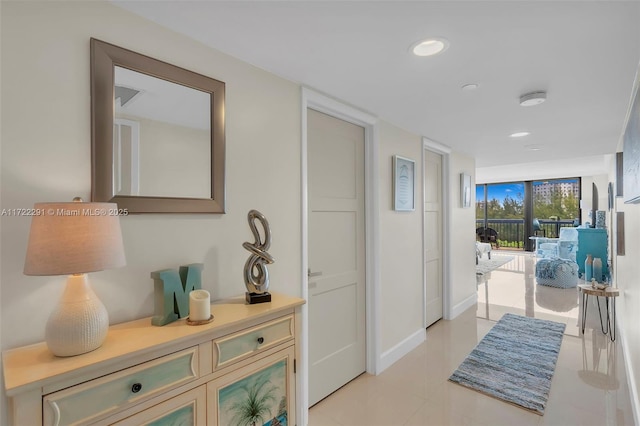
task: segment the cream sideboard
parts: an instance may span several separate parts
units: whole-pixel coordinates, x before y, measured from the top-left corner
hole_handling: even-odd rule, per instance
[[[51,355],[44,342],[3,352],[3,365],[10,424],[18,426],[95,424],[100,425],[151,425],[168,424],[225,425],[247,413],[243,405],[255,398],[267,408],[253,412],[263,423],[275,418],[282,422],[285,417],[287,425],[295,425],[295,376],[298,333],[301,328],[299,310],[304,300],[275,293],[270,303],[246,305],[243,297],[213,304],[211,310],[215,321],[205,325],[191,326],[180,320],[161,327],[152,326],[150,317],[111,326],[106,340],[99,349],[79,356],[61,358]]]

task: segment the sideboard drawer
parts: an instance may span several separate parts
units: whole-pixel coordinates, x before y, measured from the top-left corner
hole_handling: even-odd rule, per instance
[[[153,360],[67,389],[44,396],[44,425],[70,425],[82,423],[132,404],[198,378],[198,347],[194,347]]]
[[[114,426],[135,426],[144,425],[149,426],[172,425],[176,426],[181,425],[202,425],[206,424],[206,386],[202,385],[184,393],[139,412],[125,419],[112,423],[107,418],[105,423]]]
[[[213,341],[214,349],[214,369],[224,366],[240,359],[284,342],[288,340],[292,340],[294,336],[294,321],[293,316],[289,315],[257,327],[230,335]]]

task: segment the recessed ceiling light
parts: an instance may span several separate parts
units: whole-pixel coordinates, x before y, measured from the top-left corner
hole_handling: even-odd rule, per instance
[[[438,54],[444,51],[449,47],[449,43],[446,39],[440,38],[431,38],[416,43],[411,46],[412,52],[417,56],[430,56]]]
[[[542,150],[542,146],[540,145],[525,145],[525,147],[524,148],[531,151],[538,151]]]
[[[541,104],[545,101],[547,96],[546,92],[542,91],[536,91],[538,92],[533,92],[525,94],[520,97],[520,106],[533,106]]]
[[[510,137],[514,138],[518,138],[530,135],[530,132],[524,131],[520,132],[516,132],[511,134]]]
[[[474,83],[470,83],[462,86],[461,89],[465,91],[471,91],[477,89],[479,86],[479,84]]]

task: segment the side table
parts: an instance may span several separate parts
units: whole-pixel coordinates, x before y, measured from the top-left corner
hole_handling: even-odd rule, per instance
[[[479,258],[481,258],[483,253],[487,253],[488,259],[491,259],[491,253],[492,247],[490,243],[484,243],[476,241],[476,265],[478,264]]]
[[[582,292],[582,333],[584,334],[589,295],[596,296],[599,313],[602,332],[606,335],[609,334],[611,341],[615,341],[616,337],[615,298],[619,296],[619,289],[608,286],[603,289],[594,288],[590,285],[582,284],[578,285],[579,291]],[[605,297],[606,317],[606,329],[602,316],[599,297]]]

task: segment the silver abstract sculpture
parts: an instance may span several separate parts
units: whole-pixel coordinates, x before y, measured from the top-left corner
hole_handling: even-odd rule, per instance
[[[245,263],[244,272],[244,280],[248,293],[258,295],[266,294],[269,287],[269,276],[266,264],[274,263],[274,259],[266,250],[270,247],[271,241],[271,234],[269,224],[267,220],[263,214],[256,210],[251,210],[248,214],[248,221],[255,240],[253,244],[244,241],[243,246],[246,250],[252,253]],[[261,236],[256,225],[256,219],[260,222],[264,231],[264,242],[261,241]],[[253,304],[259,302],[249,302]]]

